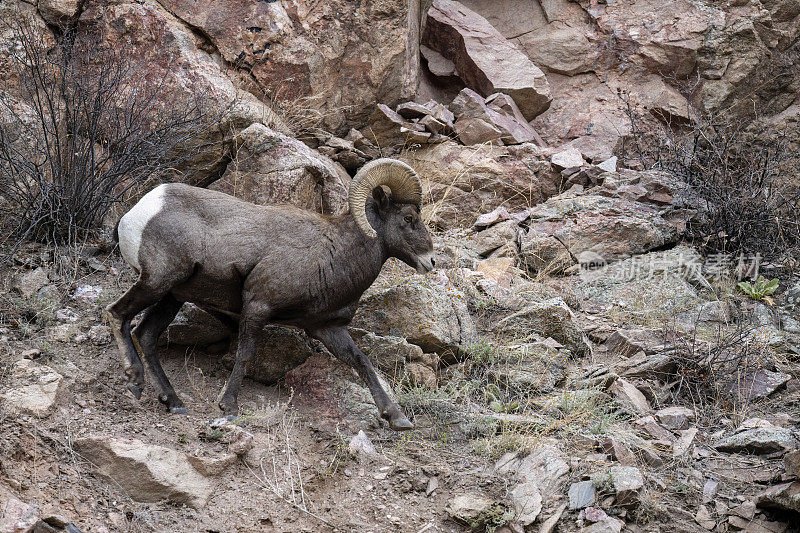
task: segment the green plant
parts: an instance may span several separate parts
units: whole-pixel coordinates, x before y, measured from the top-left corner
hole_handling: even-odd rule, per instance
[[[211,428],[199,432],[198,435],[199,439],[204,441],[211,442],[219,441],[225,436],[226,432],[221,429],[217,428]]]
[[[466,348],[467,358],[470,362],[476,365],[489,365],[495,362],[497,358],[494,347],[490,343],[483,339],[478,339],[469,343]]]
[[[514,413],[520,410],[520,401],[512,400],[507,400],[500,389],[496,384],[492,383],[487,386],[486,389],[487,400],[489,400],[489,408],[495,412],[500,413]]]
[[[526,452],[532,450],[538,441],[539,435],[527,428],[514,427],[514,425],[502,423],[487,417],[479,419],[487,424],[484,430],[483,436],[479,436],[472,441],[473,451],[477,454],[495,459],[499,458],[507,452]]]
[[[777,290],[779,282],[777,278],[767,281],[764,276],[760,276],[753,284],[747,281],[739,282],[737,285],[737,289],[744,293],[752,299],[757,301],[768,300],[771,302],[770,296]]]
[[[475,530],[484,531],[487,533],[493,533],[499,528],[511,522],[514,517],[514,511],[510,509],[502,503],[494,502],[473,519],[470,520],[470,526]]]
[[[610,494],[614,494],[614,478],[609,470],[604,470],[602,471],[591,475],[591,480],[597,492],[602,495]]]

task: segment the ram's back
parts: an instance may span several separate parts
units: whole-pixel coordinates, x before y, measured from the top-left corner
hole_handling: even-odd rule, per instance
[[[327,217],[291,206],[258,206],[220,192],[174,183],[161,185],[149,192],[120,220],[118,231],[121,252],[125,260],[136,270],[158,268],[158,262],[168,259],[170,265],[200,265],[210,274],[222,276],[233,269],[241,273],[249,271],[269,251],[280,250],[282,255],[302,254],[304,250],[316,246],[329,223]]]

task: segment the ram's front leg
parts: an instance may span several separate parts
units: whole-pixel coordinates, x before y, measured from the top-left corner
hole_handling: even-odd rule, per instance
[[[311,336],[319,340],[339,359],[354,368],[367,385],[382,417],[388,421],[392,429],[399,431],[413,429],[414,425],[403,413],[398,405],[391,400],[380,384],[376,373],[370,361],[355,343],[346,328],[342,326],[337,326],[307,331]]]
[[[243,307],[239,322],[238,342],[234,366],[227,382],[218,398],[218,405],[226,415],[232,417],[238,415],[238,396],[241,385],[246,372],[246,364],[256,352],[264,325],[269,319],[270,311],[268,305],[257,302],[246,301]]]

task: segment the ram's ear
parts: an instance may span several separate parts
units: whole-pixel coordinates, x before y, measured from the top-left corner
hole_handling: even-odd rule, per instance
[[[384,210],[388,207],[390,202],[389,197],[381,186],[379,186],[372,190],[372,196],[378,206],[379,210]]]

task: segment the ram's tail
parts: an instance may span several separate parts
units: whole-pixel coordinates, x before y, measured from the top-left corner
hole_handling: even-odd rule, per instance
[[[115,225],[113,230],[113,234],[112,234],[114,242],[118,244],[119,242],[119,230],[118,232],[119,225],[121,221],[121,217]]]

